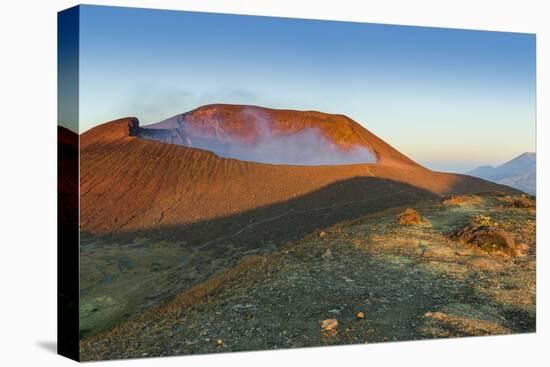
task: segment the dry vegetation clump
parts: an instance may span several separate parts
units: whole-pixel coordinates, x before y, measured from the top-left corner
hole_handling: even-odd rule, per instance
[[[474,195],[462,195],[460,196],[454,196],[448,197],[443,199],[443,205],[448,206],[465,206],[469,205],[471,206],[481,204],[483,200],[480,196]]]
[[[503,271],[509,268],[509,262],[504,259],[500,259],[503,261],[498,261],[498,257],[476,256],[472,256],[467,259],[467,264],[471,267],[469,268],[475,269],[479,271],[496,272]]]
[[[507,328],[500,325],[496,322],[448,314],[448,313],[438,311],[434,312],[427,312],[424,317],[435,323],[440,327],[443,327],[443,336],[475,336],[490,335],[509,334],[511,331]]]

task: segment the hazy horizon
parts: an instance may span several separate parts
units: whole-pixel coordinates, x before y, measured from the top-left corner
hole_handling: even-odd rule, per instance
[[[145,125],[212,103],[252,104],[266,107],[311,110],[347,115],[412,159],[432,169],[463,172],[481,165],[499,165],[527,151],[535,151],[535,35],[527,34],[281,18],[96,6],[80,6],[80,111],[79,132],[120,117],[135,116]]]

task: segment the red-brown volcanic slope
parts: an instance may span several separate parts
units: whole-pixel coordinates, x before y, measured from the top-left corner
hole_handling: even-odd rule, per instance
[[[221,158],[210,152],[138,138],[140,127],[136,118],[124,118],[95,127],[81,135],[81,230],[97,234],[132,231],[192,223],[230,215],[260,207],[292,200],[325,187],[335,182],[358,177],[377,177],[411,185],[416,188],[439,195],[459,193],[468,193],[492,190],[511,191],[506,187],[468,176],[433,172],[418,165],[348,118],[341,116],[337,119],[346,127],[341,131],[333,124],[322,126],[323,131],[345,141],[360,141],[373,148],[377,155],[380,163],[330,166],[297,166],[271,165]],[[327,115],[317,112],[305,112],[297,119],[304,124],[315,125],[315,121],[325,121]],[[277,120],[290,125],[293,111],[264,110],[278,115]],[[374,199],[378,194],[374,189],[366,193],[363,189],[361,199],[371,194]],[[228,119],[234,107],[228,106]]]
[[[262,134],[262,130],[268,128],[271,136],[285,135],[299,132],[309,128],[317,128],[326,139],[334,144],[343,151],[348,151],[357,147],[366,147],[376,155],[379,163],[384,164],[412,166],[417,164],[399,152],[356,122],[344,115],[323,113],[314,111],[305,111],[272,109],[255,106],[241,105],[212,104],[203,106],[175,117],[149,126],[165,128],[174,128],[178,121],[184,121],[187,126],[204,137],[210,137],[216,139],[224,138],[243,143],[254,142]]]

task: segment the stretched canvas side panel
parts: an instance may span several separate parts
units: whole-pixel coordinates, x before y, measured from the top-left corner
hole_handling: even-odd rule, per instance
[[[74,7],[58,13],[58,247],[57,251],[58,267],[58,319],[57,324],[58,350],[59,354],[75,360],[79,360],[79,191],[79,165],[78,104],[79,40],[79,7]]]

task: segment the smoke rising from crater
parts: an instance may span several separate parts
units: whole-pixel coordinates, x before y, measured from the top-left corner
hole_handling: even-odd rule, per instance
[[[243,123],[247,125],[244,132],[238,133],[226,128],[215,115],[208,122],[192,123],[185,120],[185,115],[179,115],[141,129],[140,135],[142,138],[207,150],[223,157],[261,163],[275,164],[312,166],[323,165],[335,165],[365,163],[377,163],[376,156],[366,147],[357,147],[345,150],[324,136],[319,128],[306,128],[295,132],[278,130],[274,123],[267,117],[256,111],[247,110],[242,113],[247,120]]]

